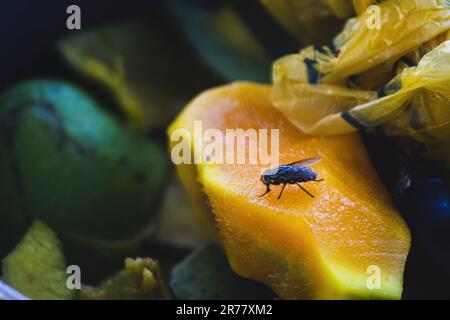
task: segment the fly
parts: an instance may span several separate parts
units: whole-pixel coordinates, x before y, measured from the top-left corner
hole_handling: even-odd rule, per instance
[[[323,179],[317,180],[317,173],[308,167],[320,162],[321,158],[310,158],[301,160],[264,171],[261,177],[261,181],[267,188],[264,194],[260,195],[261,198],[271,191],[270,186],[273,185],[282,185],[281,191],[277,199],[280,199],[287,184],[295,184],[299,187],[311,197],[315,197],[311,193],[304,188],[300,183],[303,183],[313,181],[318,182],[323,181]]]

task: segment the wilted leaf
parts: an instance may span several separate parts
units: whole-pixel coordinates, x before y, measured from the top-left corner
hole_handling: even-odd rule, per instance
[[[184,102],[199,91],[208,86],[214,85],[218,81],[189,53],[189,46],[185,45],[167,19],[152,17],[151,22],[138,21],[118,24],[92,30],[66,38],[60,43],[59,47],[64,56],[75,69],[109,88],[134,126],[142,130],[164,127],[176,114]]]
[[[156,237],[160,242],[182,248],[197,248],[206,241],[204,234],[194,216],[193,211],[184,191],[176,178],[172,178],[170,183],[166,186],[166,193],[160,213],[157,233]]]
[[[351,16],[351,5],[349,1],[319,0],[305,0],[301,1],[293,0],[260,0],[282,25],[294,35],[301,44],[306,45],[314,44],[315,45],[324,45],[331,41],[335,35],[339,32],[344,20],[341,18]]]
[[[248,299],[270,299],[274,298],[274,294],[267,288],[262,285],[252,281],[239,277],[232,271],[224,254],[220,248],[213,244],[207,244],[185,260],[174,269],[172,274],[171,287],[175,295],[179,299],[188,299],[192,300],[203,299],[211,300],[218,299],[231,299],[235,300]]]
[[[230,6],[224,5],[214,6],[211,8],[200,8],[185,1],[171,0],[167,2],[169,8],[176,18],[191,44],[195,49],[197,54],[214,70],[223,77],[225,81],[231,81],[244,80],[262,82],[270,82],[270,75],[271,61],[268,55],[236,12]]]

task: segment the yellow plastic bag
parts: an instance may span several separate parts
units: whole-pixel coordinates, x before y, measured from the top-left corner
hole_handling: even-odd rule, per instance
[[[322,126],[322,120],[330,115],[339,114],[357,105],[373,100],[377,97],[377,93],[373,91],[361,91],[333,85],[321,85],[323,84],[312,85],[305,83],[293,83],[289,84],[280,84],[274,87],[273,92],[273,99],[275,104],[285,115],[292,122],[305,133],[318,133],[321,135],[328,135],[339,134],[346,130],[351,131],[356,130],[346,122],[330,125]],[[345,127],[342,130],[341,126]]]
[[[341,134],[351,132],[359,129],[379,131],[386,135],[395,136],[409,136],[422,143],[427,150],[425,155],[434,159],[444,160],[450,165],[450,90],[450,41],[445,41],[422,58],[417,66],[406,68],[378,93],[378,98],[374,99],[373,92],[352,90],[330,85],[286,84],[275,86],[274,93],[274,103],[294,124],[307,133],[318,135]],[[358,99],[368,99],[365,103],[359,104]]]
[[[362,73],[348,79],[346,84],[351,87],[354,87],[365,90],[377,90],[381,88],[393,78],[407,68],[417,65],[423,56],[438,46],[445,41],[450,39],[450,31],[448,31],[438,35],[438,36],[426,42],[416,50],[403,56],[398,59],[392,59]]]
[[[380,94],[385,96],[373,101],[355,107],[341,115],[341,119],[345,119],[357,128],[375,128],[381,125],[385,134],[390,135],[408,135],[423,143],[434,143],[440,141],[450,141],[450,41],[446,41],[423,57],[416,67],[407,68],[389,83]]]
[[[417,65],[424,55],[425,55],[440,45],[444,42],[450,39],[450,29],[448,31],[440,34],[436,37],[425,43],[415,51],[408,54],[402,57],[399,61],[397,68],[397,74],[401,72],[405,68]]]
[[[346,85],[347,79],[386,63],[385,69],[389,69],[399,58],[417,49],[423,44],[450,29],[450,0],[386,0],[377,5],[380,9],[379,30],[376,24],[369,24],[375,20],[372,12],[365,12],[356,18],[349,20],[344,29],[335,39],[332,47],[328,48],[307,47],[298,54],[289,55],[278,60],[274,66],[274,77],[276,81],[284,77],[292,82]]]

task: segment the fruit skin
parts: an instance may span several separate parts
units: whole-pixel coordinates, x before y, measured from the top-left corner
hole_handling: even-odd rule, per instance
[[[164,177],[167,163],[163,150],[155,143],[148,141],[121,127],[115,119],[100,108],[94,100],[77,88],[65,82],[43,80],[34,80],[17,85],[3,93],[0,98],[0,193],[4,200],[0,202],[0,244],[4,247],[11,247],[22,234],[32,220],[37,219],[44,221],[57,231],[59,235],[70,237],[104,241],[129,239],[142,232],[150,222]]]
[[[94,287],[83,285],[80,294],[80,300],[159,300],[161,299],[166,300],[170,298],[170,293],[163,280],[158,261],[148,258],[126,258],[124,269],[102,282],[98,287]]]
[[[222,243],[233,270],[240,275],[263,283],[272,288],[283,299],[360,299],[379,298],[397,299],[401,297],[403,271],[410,244],[410,233],[394,206],[370,163],[365,149],[358,134],[345,135],[334,137],[318,137],[306,136],[286,120],[273,106],[271,100],[271,87],[246,83],[236,83],[231,85],[207,91],[190,103],[169,129],[169,138],[176,129],[185,129],[188,134],[184,138],[192,143],[193,121],[202,120],[204,129],[267,128],[280,129],[280,163],[289,163],[296,160],[320,156],[324,160],[314,167],[324,182],[304,185],[315,196],[314,200],[294,186],[287,187],[281,200],[277,200],[277,189],[263,198],[257,198],[265,190],[259,179],[264,168],[258,165],[219,165],[215,164],[179,165],[177,170],[193,202],[202,223],[218,242]],[[366,271],[372,264],[381,268],[381,289],[369,290],[366,286],[370,276]],[[173,140],[172,147],[179,142]]]
[[[76,298],[78,291],[69,289],[67,285],[68,274],[66,261],[63,252],[61,243],[54,231],[40,221],[35,221],[20,242],[15,248],[2,262],[3,280],[28,297],[37,300],[70,300]]]

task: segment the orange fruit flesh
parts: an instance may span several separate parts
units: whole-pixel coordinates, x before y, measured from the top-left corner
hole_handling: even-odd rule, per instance
[[[200,220],[211,236],[223,245],[232,268],[240,275],[263,283],[272,288],[282,299],[401,298],[404,266],[410,245],[410,233],[391,201],[370,162],[359,135],[353,134],[331,137],[315,137],[305,135],[290,123],[273,105],[271,99],[271,87],[247,83],[237,83],[205,92],[191,102],[172,125],[169,130],[169,138],[176,129],[183,129],[187,133],[182,137],[190,143],[194,154],[200,152],[194,137],[194,121],[202,121],[203,130],[211,128],[221,130],[225,135],[226,129],[279,129],[280,164],[313,157],[321,157],[323,161],[311,167],[323,181],[303,183],[304,187],[316,197],[312,198],[295,185],[287,185],[281,199],[277,198],[282,186],[271,186],[272,192],[263,197],[257,197],[266,191],[260,180],[261,173],[268,167],[260,164],[184,164],[177,167],[178,173],[194,204]],[[235,146],[235,154],[248,154],[248,144]],[[172,141],[172,147],[178,142]]]

